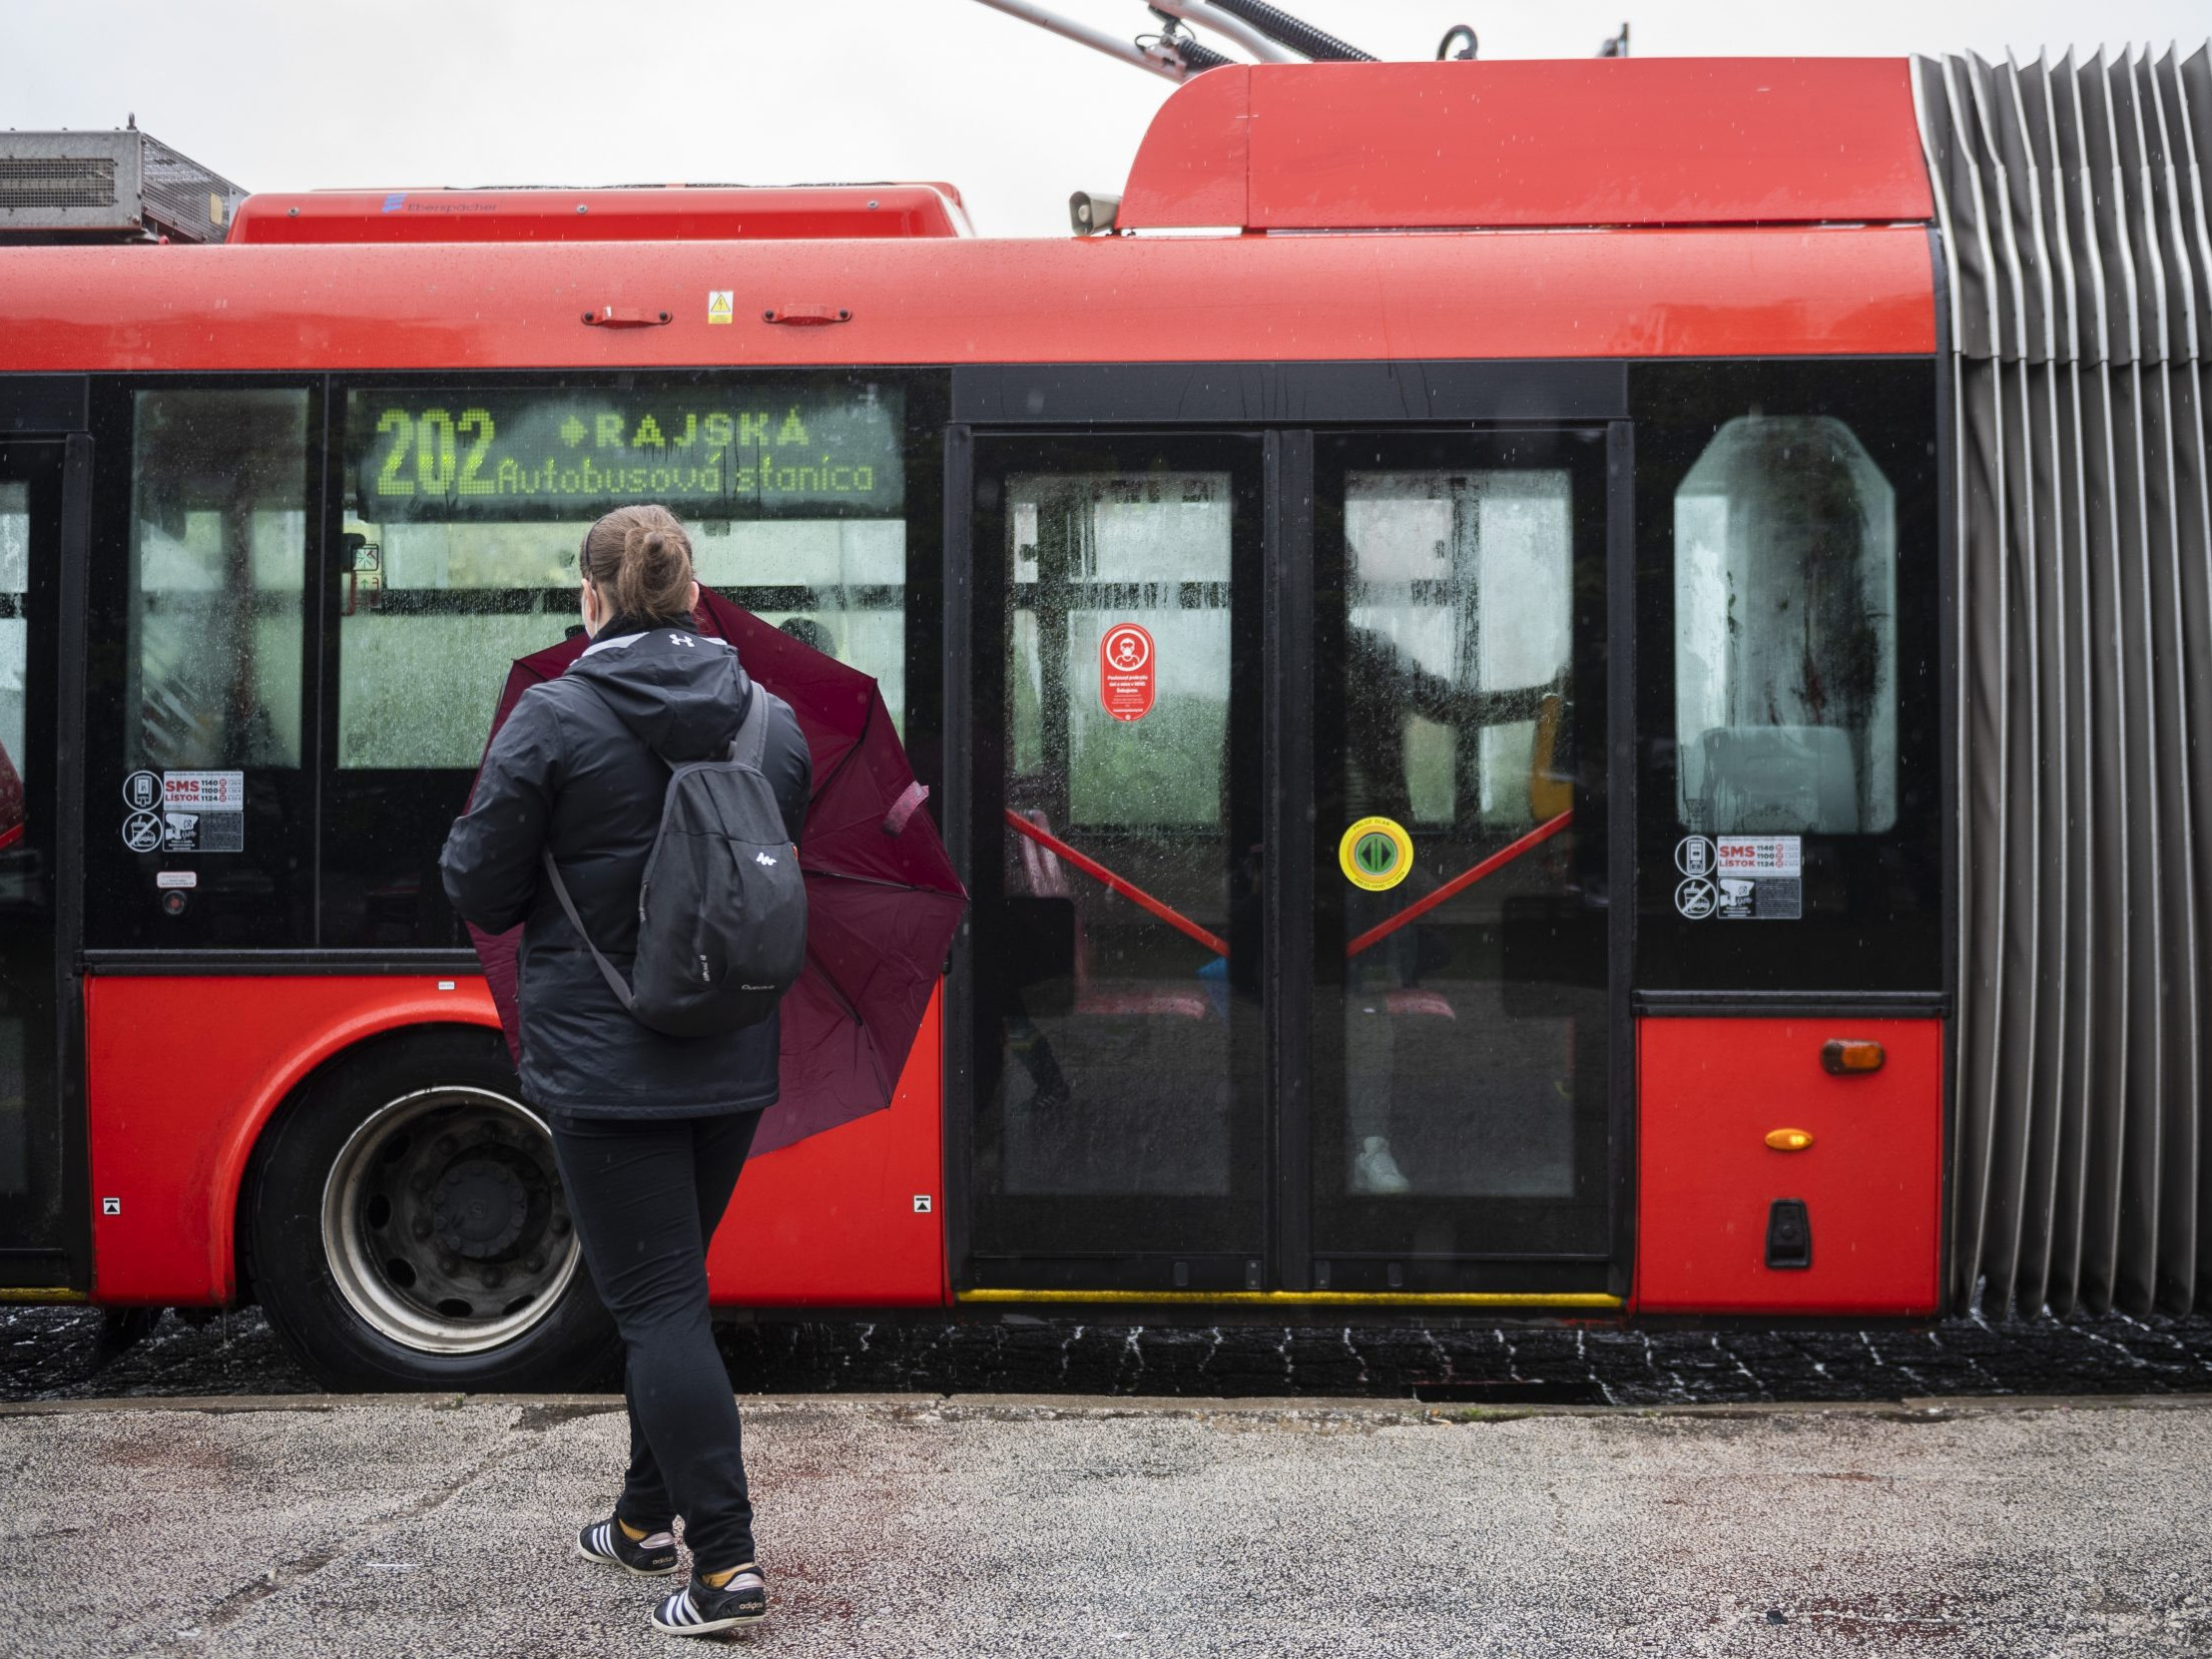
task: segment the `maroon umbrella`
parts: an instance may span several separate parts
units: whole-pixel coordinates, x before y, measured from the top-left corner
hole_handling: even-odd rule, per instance
[[[875,681],[701,588],[700,631],[731,641],[749,675],[792,705],[811,749],[814,783],[800,847],[809,893],[809,942],[805,970],[782,1004],[780,1101],[764,1118],[753,1149],[770,1151],[887,1106],[945,959],[965,899],[892,724]],[[519,928],[490,934],[470,929],[512,1051],[518,1047],[516,956]],[[580,636],[515,661],[493,720],[494,735],[529,686],[559,676],[588,643]]]

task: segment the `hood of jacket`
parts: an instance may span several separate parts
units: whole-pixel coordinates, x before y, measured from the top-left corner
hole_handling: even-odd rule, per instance
[[[715,758],[726,752],[747,713],[754,689],[733,648],[724,641],[674,626],[606,636],[596,641],[567,669],[565,677],[587,681],[630,731],[671,764]]]

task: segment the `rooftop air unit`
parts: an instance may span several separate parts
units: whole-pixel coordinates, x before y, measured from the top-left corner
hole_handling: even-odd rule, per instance
[[[136,129],[135,124],[117,132],[0,131],[0,243],[74,241],[223,242],[243,189]]]

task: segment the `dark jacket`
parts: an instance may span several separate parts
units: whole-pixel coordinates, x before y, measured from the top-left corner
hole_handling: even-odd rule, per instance
[[[790,707],[748,679],[727,643],[677,627],[630,631],[618,620],[559,678],[525,691],[488,751],[468,811],[454,826],[439,859],[446,893],[459,914],[489,932],[524,923],[519,955],[522,1091],[528,1103],[558,1116],[663,1118],[711,1115],[763,1108],[778,1099],[778,1019],[710,1037],[670,1038],[637,1022],[615,999],[542,874],[541,849],[549,845],[592,940],[627,977],[635,951],[642,870],[658,830],[671,765],[725,754],[754,697],[768,697],[771,719],[763,765],[792,840],[798,839],[811,789],[810,752]]]

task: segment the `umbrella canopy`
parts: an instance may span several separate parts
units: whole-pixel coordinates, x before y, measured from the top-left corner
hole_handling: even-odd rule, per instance
[[[772,1150],[888,1106],[966,900],[888,715],[876,682],[703,588],[698,613],[701,631],[730,641],[749,675],[793,706],[813,757],[813,792],[800,843],[809,896],[809,942],[804,972],[781,1006],[781,1101],[765,1114],[754,1151]],[[491,934],[470,929],[512,1051],[518,1047],[516,952],[520,928]],[[492,723],[495,736],[525,690],[564,672],[589,643],[581,636],[514,661]]]

